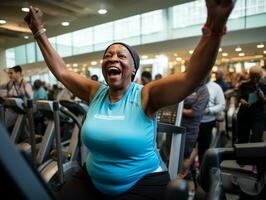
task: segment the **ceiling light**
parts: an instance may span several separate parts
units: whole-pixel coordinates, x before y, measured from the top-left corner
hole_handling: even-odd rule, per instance
[[[227,55],[228,57],[228,53],[224,52],[223,54],[222,52],[222,56],[226,57]]]
[[[264,50],[263,53],[266,54],[266,50]]]
[[[101,63],[104,61],[101,59],[100,62]]]
[[[91,65],[97,65],[97,61],[93,61],[92,60]]]
[[[142,55],[141,58],[143,59],[147,59],[149,57],[146,55]]]
[[[99,9],[98,12],[98,14],[102,14],[103,15],[107,13],[107,10],[105,9]]]
[[[0,20],[0,24],[6,24],[6,20]]]
[[[25,12],[29,12],[31,10],[27,7],[23,7],[22,6],[21,11]]]
[[[74,62],[73,67],[78,67],[78,65],[79,64],[75,63]]]
[[[246,54],[242,53],[237,54],[242,57],[242,56],[246,56],[244,55]]]
[[[242,48],[240,47],[238,47],[234,49],[236,50],[234,51],[238,52],[242,51]]]
[[[219,52],[222,52],[223,49],[221,48],[219,48]]]
[[[70,64],[66,64],[66,67],[71,67],[71,65]]]
[[[29,39],[29,36],[24,36],[24,39]]]
[[[258,48],[264,48],[264,44],[260,43],[262,44],[258,44],[257,47]]]
[[[189,54],[193,54],[194,50],[189,50]]]
[[[182,61],[182,58],[181,57],[177,57],[176,60],[177,61]]]
[[[61,25],[64,26],[69,26],[71,24],[68,22],[62,22]]]

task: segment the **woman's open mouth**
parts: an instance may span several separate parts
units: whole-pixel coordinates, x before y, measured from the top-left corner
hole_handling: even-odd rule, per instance
[[[122,72],[119,68],[115,67],[110,67],[107,69],[107,73],[110,78],[113,78],[120,75]]]

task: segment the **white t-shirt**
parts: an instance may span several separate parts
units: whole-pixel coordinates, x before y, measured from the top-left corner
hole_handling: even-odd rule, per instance
[[[209,81],[206,85],[209,92],[209,100],[206,109],[208,112],[204,114],[202,118],[201,123],[214,121],[216,119],[216,115],[224,111],[225,107],[225,99],[223,91],[221,87],[216,83],[212,81]]]

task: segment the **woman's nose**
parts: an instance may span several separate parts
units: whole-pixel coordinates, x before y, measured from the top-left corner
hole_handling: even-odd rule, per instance
[[[117,54],[113,54],[110,58],[110,61],[118,61],[118,55]]]

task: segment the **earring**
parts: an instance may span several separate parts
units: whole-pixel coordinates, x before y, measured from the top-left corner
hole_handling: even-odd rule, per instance
[[[133,75],[137,74],[136,73],[136,69],[133,69],[132,74]]]

